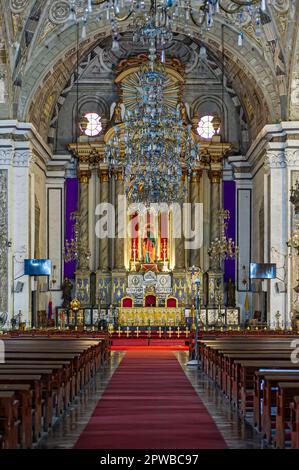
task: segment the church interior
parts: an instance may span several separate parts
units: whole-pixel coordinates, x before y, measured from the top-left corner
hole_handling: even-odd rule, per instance
[[[299,449],[299,0],[0,0],[0,449],[282,449]]]

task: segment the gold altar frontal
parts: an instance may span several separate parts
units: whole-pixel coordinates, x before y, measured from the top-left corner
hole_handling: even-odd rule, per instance
[[[169,308],[157,307],[123,308],[123,307],[119,309],[119,313],[118,318],[120,326],[146,326],[150,325],[155,326],[178,326],[184,323],[184,308]]]

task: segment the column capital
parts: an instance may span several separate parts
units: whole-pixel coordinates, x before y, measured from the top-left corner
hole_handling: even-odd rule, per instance
[[[116,181],[122,181],[124,180],[123,175],[123,170],[119,168],[115,168],[114,170],[113,168],[113,173],[115,177]]]
[[[91,171],[89,170],[80,170],[79,168],[78,173],[78,178],[80,183],[83,184],[88,184],[91,177]]]
[[[265,168],[268,169],[278,169],[285,168],[286,166],[286,160],[284,151],[279,150],[281,151],[267,151],[265,155],[264,164]]]
[[[208,175],[211,181],[211,183],[215,183],[219,184],[221,182],[222,176],[222,170],[209,170]]]
[[[108,182],[109,180],[109,170],[107,168],[103,169],[104,168],[99,168],[98,172],[98,176],[100,180],[100,182]]]
[[[195,183],[200,182],[201,176],[202,178],[202,173],[203,173],[202,169],[196,169],[192,171],[191,176],[191,183]]]

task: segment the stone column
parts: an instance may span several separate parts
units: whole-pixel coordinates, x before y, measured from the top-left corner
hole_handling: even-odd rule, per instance
[[[221,208],[221,188],[222,174],[221,170],[213,170],[213,169],[209,171],[209,175],[211,183],[211,191],[210,214],[210,238],[211,242],[218,238],[219,238],[219,218],[218,220],[219,211]]]
[[[181,208],[180,215],[173,212],[172,218],[173,220],[173,224],[174,232],[180,233],[180,237],[174,239],[175,247],[175,271],[184,271],[186,267],[185,256],[185,249],[184,226],[184,221],[182,207]],[[183,174],[183,180],[185,184],[185,174]],[[180,222],[180,227],[179,225]]]
[[[195,227],[195,206],[193,205],[200,203],[200,184],[202,173],[202,169],[198,169],[193,172],[191,177],[190,186],[190,203],[192,204],[191,215],[192,230],[199,230],[199,228]],[[190,250],[190,266],[195,266],[200,267],[200,247],[194,250]]]
[[[78,270],[89,270],[89,258],[87,254],[89,250],[89,229],[88,225],[89,195],[89,180],[91,176],[90,170],[78,170],[78,177],[80,185],[79,190],[79,201],[80,223],[79,233],[80,249],[78,263]]]
[[[121,226],[125,219],[125,214],[122,213],[122,207],[119,206],[119,196],[124,196],[124,186],[123,175],[121,170],[116,170],[115,175],[116,180],[115,183],[115,230],[114,253],[114,269],[121,271],[125,269],[124,262],[125,239],[123,237],[123,231],[126,228]]]
[[[99,259],[99,270],[104,272],[108,271],[109,267],[109,237],[99,239],[100,248]],[[109,203],[109,173],[107,169],[99,169],[100,187],[100,203]]]

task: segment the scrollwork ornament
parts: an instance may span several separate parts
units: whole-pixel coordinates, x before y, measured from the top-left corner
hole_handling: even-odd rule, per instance
[[[14,156],[14,160],[13,162],[15,167],[28,167],[33,160],[34,162],[34,157],[30,151],[16,151]]]
[[[59,1],[55,1],[50,8],[49,13],[49,18],[52,23],[57,25],[65,23],[69,18],[71,13],[70,5],[68,1],[60,0]]]
[[[295,149],[297,150],[286,150],[286,154],[285,158],[286,160],[287,166],[292,167],[299,167],[299,149]]]
[[[10,8],[11,10],[14,14],[18,14],[22,12],[27,6],[29,2],[29,0],[10,0]]]
[[[275,10],[280,14],[285,14],[288,12],[290,5],[290,1],[288,0],[273,0],[272,5]]]
[[[1,318],[7,313],[8,309],[8,249],[7,245],[8,235],[8,170],[0,170],[0,205],[1,209],[0,214],[0,310]]]
[[[12,150],[8,149],[4,149],[6,150],[0,150],[0,165],[10,165],[12,162],[12,158],[13,154]]]
[[[265,157],[264,164],[265,168],[274,169],[281,169],[286,167],[285,153],[267,153]]]

